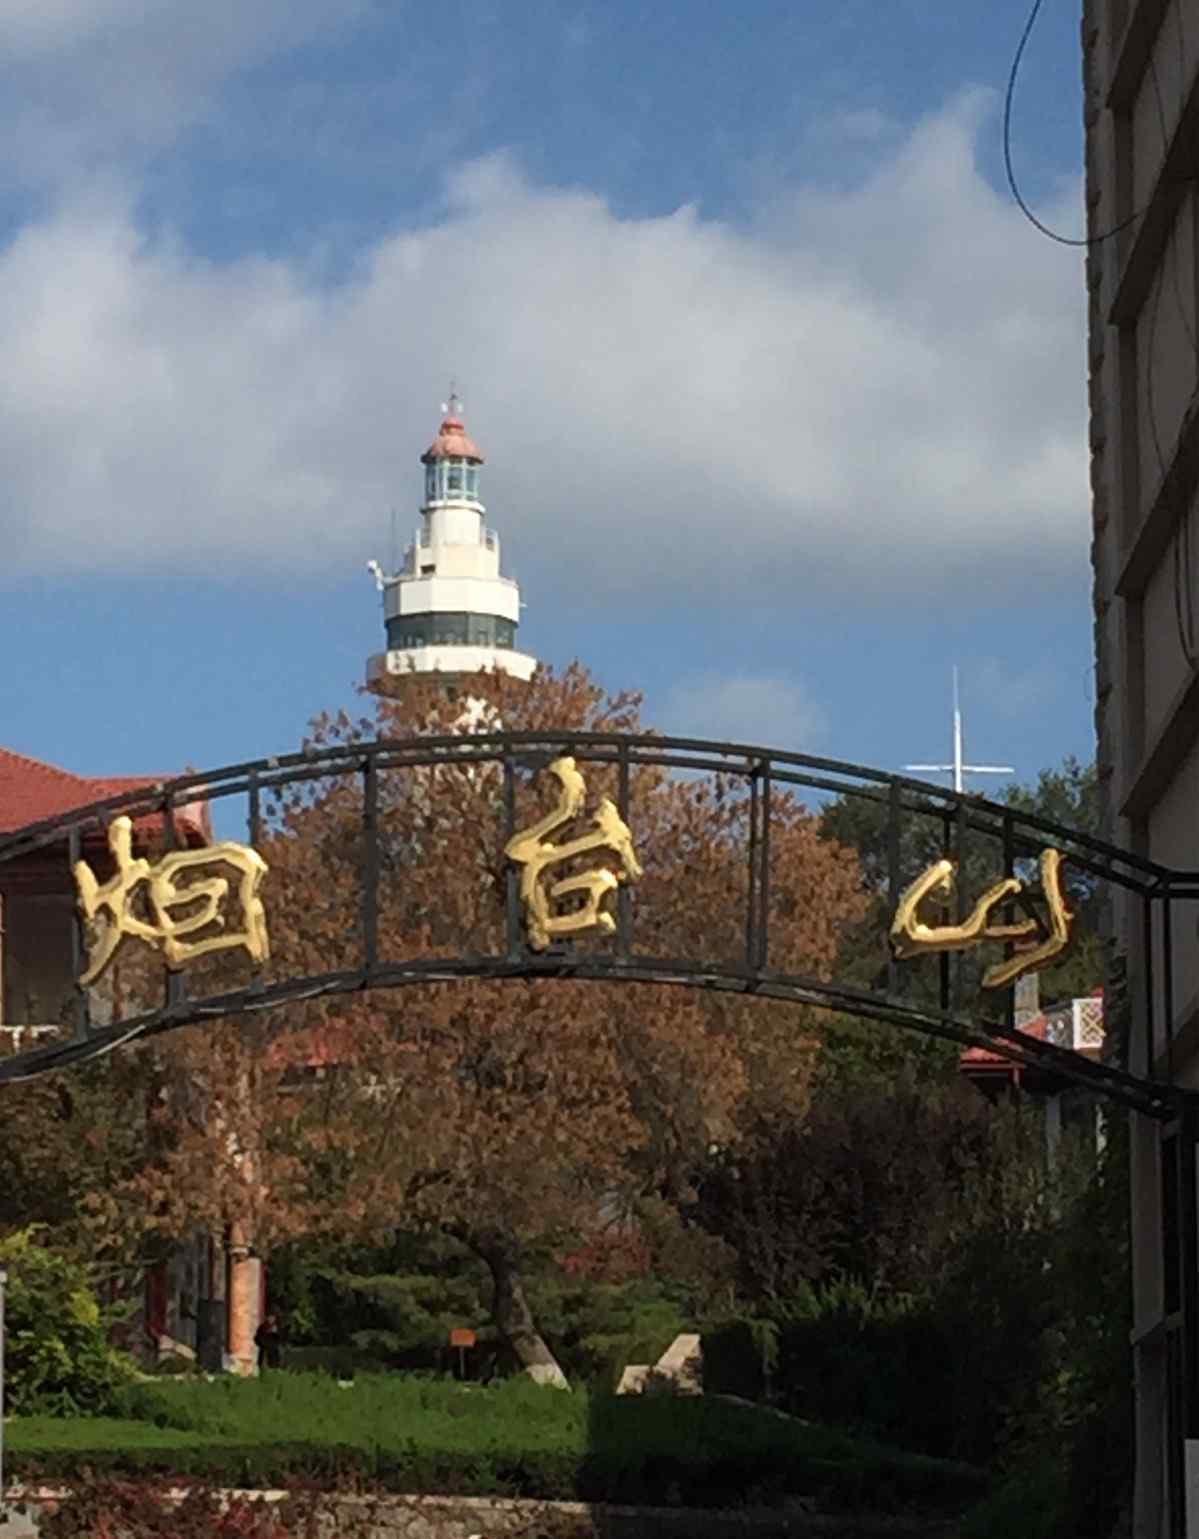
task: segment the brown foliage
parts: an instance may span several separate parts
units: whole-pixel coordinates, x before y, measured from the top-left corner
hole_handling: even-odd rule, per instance
[[[763,1115],[796,1116],[804,1109],[816,1027],[801,1009],[671,986],[564,981],[463,980],[308,1001],[264,1019],[226,1020],[172,1035],[154,1047],[156,1156],[132,1181],[155,1223],[168,1232],[236,1226],[263,1252],[298,1233],[379,1231],[403,1222],[438,1225],[477,1245],[503,1235],[506,1249],[565,1242],[649,1192],[681,1198],[694,1162],[713,1141],[730,1141],[748,1097]],[[410,961],[503,949],[505,880],[501,780],[496,766],[465,764],[380,772],[379,960]],[[636,946],[645,953],[735,960],[742,956],[747,805],[733,782],[634,768],[628,820],[646,873],[633,894]],[[271,975],[280,979],[360,966],[361,780],[351,763],[346,775],[326,775],[285,794],[271,810],[261,849],[271,869],[264,890],[272,941]],[[541,672],[530,686],[483,674],[455,699],[420,681],[375,706],[375,720],[322,719],[313,726],[313,746],[457,733],[479,728],[642,731],[635,696],[609,697],[576,665],[560,676]],[[771,843],[772,967],[826,978],[834,967],[841,928],[864,907],[856,863],[818,832],[814,818],[789,796],[775,792]],[[550,776],[521,772],[516,826],[525,827],[553,804]],[[584,763],[590,797],[616,793],[614,769]],[[236,980],[237,961],[217,957],[204,978]],[[599,935],[576,941],[579,957],[612,943]]]

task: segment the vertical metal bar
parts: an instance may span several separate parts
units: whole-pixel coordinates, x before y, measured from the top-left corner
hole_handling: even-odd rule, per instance
[[[1179,1190],[1186,1136],[1185,1116],[1181,1108],[1178,1123],[1159,1132],[1159,1160],[1161,1233],[1161,1264],[1165,1337],[1166,1401],[1165,1408],[1166,1484],[1171,1534],[1183,1534],[1179,1518],[1185,1502],[1185,1483],[1183,1463],[1186,1421],[1185,1388],[1185,1317],[1182,1306],[1184,1286],[1182,1258],[1187,1248],[1180,1228],[1184,1212]]]
[[[90,1004],[87,990],[77,982],[85,967],[84,960],[86,950],[83,915],[76,901],[73,907],[73,920],[71,931],[72,974],[76,982],[75,1018],[74,1035],[76,1040],[84,1040],[90,1033]],[[72,826],[68,838],[68,859],[73,881],[75,866],[82,856],[81,832],[78,826]]]
[[[249,845],[257,851],[260,845],[262,829],[261,806],[261,795],[258,772],[251,773],[248,791],[248,811],[247,822]],[[265,986],[265,978],[263,966],[255,961],[252,966],[251,987],[256,991],[261,991]]]
[[[1173,990],[1172,923],[1171,901],[1168,892],[1162,903],[1162,981],[1165,1070],[1167,1083],[1172,1085],[1174,1081],[1173,1060],[1174,1005]]]
[[[364,974],[368,982],[378,963],[378,888],[379,866],[378,841],[378,769],[376,756],[369,753],[362,768],[363,782],[363,832],[364,840],[361,903],[361,920],[364,955]]]
[[[888,794],[888,825],[887,848],[888,870],[888,925],[893,921],[901,897],[901,820],[902,812],[900,788],[897,781],[891,781]],[[901,970],[893,950],[888,946],[887,985],[889,994],[899,995],[905,974]]]
[[[632,913],[632,894],[628,880],[621,882],[617,892],[617,927],[616,950],[620,959],[628,959],[631,949]],[[630,770],[628,744],[622,740],[619,747],[618,768],[618,812],[626,826],[630,826]]]
[[[768,964],[769,935],[770,852],[772,788],[769,763],[763,761],[759,802],[760,831],[759,852],[758,941],[755,957],[755,966],[758,971],[764,970]]]
[[[1166,1430],[1166,1464],[1171,1534],[1185,1534],[1186,1479],[1185,1456],[1187,1442],[1199,1431],[1199,1298],[1196,1291],[1199,1260],[1199,1197],[1196,1164],[1199,1118],[1196,1093],[1184,1091],[1176,1125],[1161,1139],[1162,1245],[1167,1383]]]
[[[166,1003],[169,1008],[185,1002],[187,995],[186,980],[181,972],[164,966],[165,990]],[[170,792],[164,792],[162,802],[162,812],[164,847],[168,851],[174,851],[178,846],[177,830],[175,824],[173,797]]]
[[[939,1001],[942,1014],[948,1014],[950,1007],[950,958],[948,952],[941,952],[939,956]],[[951,816],[945,810],[942,814],[942,858],[951,858]],[[948,903],[942,905],[942,924],[951,923],[953,916]]]
[[[257,850],[261,835],[261,794],[258,774],[255,770],[251,775],[248,794],[248,835],[250,845]]]
[[[164,849],[168,852],[178,849],[178,830],[175,824],[174,813],[174,803],[172,794],[168,791],[163,793],[162,802],[163,835]]]
[[[745,935],[745,968],[750,972],[754,971],[757,945],[757,905],[758,875],[757,867],[758,837],[759,767],[756,760],[750,771],[749,836],[747,858],[748,886],[746,908]]]
[[[1013,878],[1015,861],[1015,848],[1013,814],[1007,810],[1003,815],[1002,828],[1003,854],[1003,873],[1005,878]],[[1016,991],[1013,986],[1005,990],[1004,1017],[1005,1023],[1009,1029],[1014,1028],[1016,1011],[1015,1004]],[[1009,903],[1005,907],[1005,922],[1012,923],[1015,917],[1013,904]],[[1004,945],[1005,960],[1014,955],[1014,942],[1008,941]]]
[[[1181,1280],[1179,1221],[1181,1214],[1178,1196],[1178,1180],[1180,1169],[1178,1155],[1179,1141],[1185,1134],[1180,1122],[1162,1133],[1159,1147],[1160,1163],[1163,1312],[1172,1329],[1176,1322],[1181,1300]]]
[[[966,874],[966,842],[968,833],[967,812],[964,800],[959,797],[955,811],[955,834],[954,841],[957,864],[953,920],[955,924],[961,922],[964,904],[963,881]],[[951,992],[950,1009],[955,1016],[961,1013],[963,1000],[963,974],[967,952],[957,951],[952,956]]]
[[[520,906],[519,877],[516,868],[510,860],[506,862],[505,884],[507,956],[510,961],[519,961],[523,948]],[[506,752],[503,757],[504,839],[505,847],[516,833],[516,802],[515,765],[512,753]]]
[[[1199,1282],[1199,1182],[1197,1178],[1196,1159],[1199,1152],[1199,1097],[1189,1092],[1183,1101],[1178,1142],[1180,1166],[1178,1183],[1180,1272],[1183,1345],[1183,1387],[1184,1417],[1183,1436],[1188,1440],[1199,1436]]]
[[[1142,942],[1144,958],[1145,999],[1146,1021],[1145,1025],[1147,1056],[1145,1070],[1146,1079],[1157,1079],[1155,1064],[1155,985],[1153,963],[1153,923],[1152,900],[1146,895],[1142,898],[1143,920],[1143,931]]]

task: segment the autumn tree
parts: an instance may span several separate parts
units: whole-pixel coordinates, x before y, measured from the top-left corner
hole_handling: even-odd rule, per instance
[[[161,1248],[132,1189],[151,1157],[145,1111],[154,1092],[144,1056],[130,1053],[108,1057],[82,1069],[0,1086],[0,1121],[5,1131],[0,1143],[0,1234],[37,1224],[57,1249],[99,1267],[105,1276],[137,1280],[144,1265]]]
[[[661,982],[635,986],[571,978],[571,965],[613,954],[611,937],[583,934],[561,947],[559,978],[526,980],[439,976],[439,960],[505,953],[506,934],[503,783],[498,766],[470,760],[378,771],[378,961],[421,977],[401,988],[320,996],[274,1012],[180,1031],[149,1046],[164,1093],[153,1101],[154,1156],[131,1181],[164,1233],[204,1227],[233,1231],[261,1255],[299,1235],[381,1236],[404,1224],[450,1234],[486,1264],[492,1278],[494,1323],[525,1368],[551,1383],[563,1379],[529,1305],[523,1278],[530,1260],[625,1221],[646,1198],[676,1208],[690,1196],[693,1170],[711,1144],[734,1144],[747,1107],[779,1120],[803,1115],[819,1028],[813,1011]],[[458,735],[469,750],[472,727],[547,731],[569,751],[571,732],[641,730],[636,696],[608,696],[578,667],[525,684],[481,674],[458,694],[412,680],[399,698],[375,700],[371,717],[318,720],[309,745],[346,750],[345,773],[323,773],[280,794],[261,838],[272,949],[267,979],[355,972],[362,967],[363,781],[353,750],[366,740]],[[743,965],[748,803],[735,777],[675,775],[639,764],[631,771],[628,818],[643,873],[632,893],[635,950],[648,957],[680,956],[734,969]],[[791,796],[775,790],[770,851],[771,967],[821,978],[833,974],[843,929],[863,912],[857,865]],[[518,765],[515,826],[528,828],[552,806],[557,788],[545,760]],[[238,981],[239,960],[216,955],[195,968],[195,992]],[[614,766],[582,761],[591,804],[617,791]]]

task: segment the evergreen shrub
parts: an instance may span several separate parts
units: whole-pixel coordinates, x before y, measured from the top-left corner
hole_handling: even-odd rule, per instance
[[[951,1272],[934,1291],[917,1298],[901,1294],[874,1294],[858,1283],[846,1280],[807,1290],[779,1313],[778,1404],[794,1414],[865,1429],[929,1454],[983,1464],[993,1461],[1006,1429],[1036,1396],[1044,1359],[1048,1309],[1043,1249],[1035,1235],[1010,1236],[998,1232],[976,1235],[964,1244]]]
[[[702,1337],[704,1391],[709,1394],[726,1394],[757,1402],[765,1402],[771,1399],[779,1358],[779,1327],[773,1320],[747,1316],[728,1320],[704,1330]]]

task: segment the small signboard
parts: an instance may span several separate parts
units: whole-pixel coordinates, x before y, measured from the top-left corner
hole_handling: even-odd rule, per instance
[[[458,1376],[460,1380],[465,1381],[467,1376],[466,1371],[466,1350],[475,1347],[477,1338],[474,1330],[470,1328],[452,1328],[449,1335],[449,1344],[451,1351],[456,1349],[458,1358]]]

